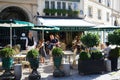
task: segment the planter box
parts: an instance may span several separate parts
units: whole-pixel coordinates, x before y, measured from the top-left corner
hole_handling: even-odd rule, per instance
[[[94,60],[80,61],[78,59],[78,68],[79,74],[84,74],[97,73],[102,73],[106,71],[106,67],[107,68],[104,60]]]

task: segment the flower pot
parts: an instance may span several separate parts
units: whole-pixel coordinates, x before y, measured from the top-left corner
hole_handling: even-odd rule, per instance
[[[37,69],[39,66],[39,58],[30,58],[29,60],[31,68],[33,69]]]
[[[40,80],[41,79],[41,75],[38,73],[37,69],[39,66],[39,58],[31,58],[27,59],[29,60],[31,68],[33,69],[31,74],[29,75],[28,80]]]
[[[81,61],[83,60],[78,60],[78,70],[79,74],[89,74],[93,73],[91,74],[96,73],[101,73],[106,71],[106,67],[105,62],[104,60],[85,60]]]
[[[61,63],[62,59],[62,56],[53,56],[53,59],[54,65],[56,68],[53,73],[53,76],[56,77],[61,77],[65,76],[65,75],[64,71],[60,70]]]
[[[15,75],[14,77],[13,73],[11,73],[10,69],[11,69],[13,62],[13,58],[2,58],[2,66],[5,71],[3,73],[0,77],[0,80],[11,80],[15,79]]]
[[[3,69],[7,70],[11,69],[13,62],[13,58],[2,58],[2,65]]]
[[[63,56],[53,56],[54,65],[58,70],[60,66],[61,65],[62,57]]]

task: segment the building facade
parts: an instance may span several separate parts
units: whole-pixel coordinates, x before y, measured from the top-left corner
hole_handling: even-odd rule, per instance
[[[84,20],[94,24],[97,25],[109,25],[118,26],[120,25],[119,20],[120,22],[120,13],[119,15],[120,9],[120,1],[116,0],[38,0],[38,11],[40,14],[40,16],[53,17],[66,17],[64,18],[69,17],[69,18],[71,17],[80,18],[84,19]],[[67,38],[66,37],[66,41],[68,39],[71,43],[71,39],[73,39],[73,37],[69,37],[74,35],[76,34],[72,34],[77,32],[71,31],[65,33]],[[102,40],[105,34],[102,33],[104,32],[101,32],[100,35],[102,34],[101,38]],[[71,12],[70,13],[73,13],[69,15],[69,10],[73,11]],[[78,14],[74,14],[75,11]],[[101,41],[104,42],[103,40]]]
[[[120,13],[119,15],[120,9],[119,11],[120,8],[119,3],[120,5],[120,1],[116,0],[87,0],[85,1],[84,2],[84,7],[85,15],[87,15],[85,19],[88,20],[92,21],[94,23],[109,25],[113,25],[117,26],[120,25],[119,21]]]
[[[9,19],[18,20],[27,21],[29,22],[36,23],[36,19],[33,17],[36,15],[37,11],[37,0],[0,0],[0,20],[11,20]],[[9,33],[10,35],[9,30],[10,29],[0,28],[0,38],[1,36],[0,41],[0,46],[4,46],[8,44],[9,44],[10,40],[9,42]],[[22,29],[21,30],[17,29],[15,29],[17,30],[13,29],[13,45],[17,43],[18,43],[22,33],[26,33],[26,37],[27,35],[28,30]]]
[[[43,17],[48,17],[52,19],[53,18],[57,18],[61,19],[62,18],[77,19],[81,19],[97,25],[113,25],[117,26],[120,25],[120,1],[118,0],[19,0],[21,1],[15,0],[0,0],[0,19],[2,20],[6,20],[13,19],[27,21],[31,22],[35,24],[37,24],[37,20],[35,16],[37,15]],[[69,30],[71,31],[60,31],[57,33],[64,35],[64,37],[69,44],[75,36],[76,35],[80,35],[81,33],[81,31],[75,31]],[[22,31],[14,31],[19,33],[15,34],[19,36],[20,36],[22,32],[27,32],[24,30],[20,30]],[[5,35],[9,36],[8,33],[2,34],[3,29],[0,34],[5,36]],[[72,26],[73,28],[75,27],[73,26]],[[36,13],[38,12],[39,14]],[[48,37],[47,34],[46,36]],[[71,22],[70,24],[72,24]],[[2,39],[1,41],[3,41]]]

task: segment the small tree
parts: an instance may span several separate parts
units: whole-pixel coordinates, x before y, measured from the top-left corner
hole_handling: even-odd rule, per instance
[[[81,38],[82,43],[87,47],[91,47],[99,45],[100,42],[99,35],[90,33],[85,34],[87,35],[82,35]]]
[[[115,30],[113,33],[109,34],[108,35],[108,42],[109,40],[110,44],[117,45],[117,47],[116,48],[111,50],[109,54],[109,57],[116,57],[116,58],[120,56],[120,47],[118,47],[120,44],[120,28],[119,30]]]
[[[109,42],[114,45],[118,45],[116,46],[120,45],[120,30],[115,30],[113,33],[109,34],[108,35],[108,42]]]

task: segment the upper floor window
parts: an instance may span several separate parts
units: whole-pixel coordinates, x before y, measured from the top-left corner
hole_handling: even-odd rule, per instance
[[[61,9],[61,2],[57,2],[57,9]]]
[[[49,1],[45,1],[45,8],[48,9],[49,9]]]
[[[72,10],[72,3],[68,3],[68,10]]]
[[[91,17],[93,16],[92,11],[92,7],[88,7],[88,16]]]
[[[107,0],[107,5],[106,3],[107,7],[110,7],[110,2],[111,4],[110,0]]]
[[[64,2],[62,2],[62,9],[66,9],[66,3]]]
[[[101,2],[102,4],[102,0],[98,0],[100,4]]]
[[[109,21],[109,13],[107,11],[106,16],[106,21]]]
[[[98,13],[98,19],[101,19],[101,10],[99,8]]]
[[[53,1],[51,1],[51,9],[55,9],[55,2]]]

